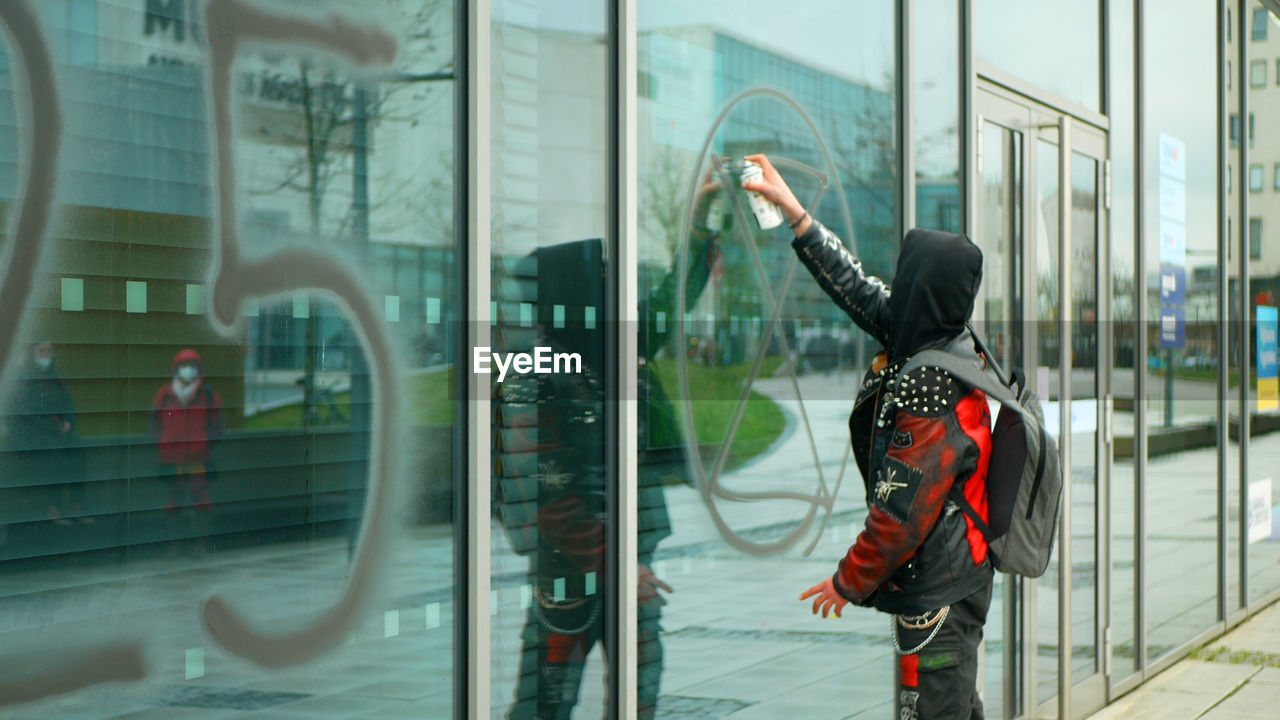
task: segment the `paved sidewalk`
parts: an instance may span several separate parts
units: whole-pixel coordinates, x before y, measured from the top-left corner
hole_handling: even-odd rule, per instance
[[[1092,720],[1193,720],[1201,718],[1205,720],[1273,720],[1280,716],[1280,603],[1263,611],[1220,639],[1204,647],[1092,716]]]

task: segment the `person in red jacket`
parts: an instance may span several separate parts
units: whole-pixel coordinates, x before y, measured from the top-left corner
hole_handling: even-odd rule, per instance
[[[793,250],[831,299],[884,348],[861,382],[849,421],[852,449],[865,483],[868,511],[865,526],[832,575],[800,595],[801,600],[813,599],[812,612],[838,615],[849,602],[890,613],[900,672],[895,717],[911,720],[983,718],[983,710],[976,683],[979,647],[992,594],[993,572],[983,535],[954,499],[961,493],[984,522],[988,519],[985,486],[991,451],[991,420],[984,392],[968,387],[939,368],[923,367],[900,373],[911,357],[922,350],[940,348],[978,358],[968,326],[981,280],[982,251],[965,236],[913,228],[903,239],[892,287],[864,273],[861,264],[835,235],[810,217],[763,154],[747,157],[762,165],[762,181],[743,184],[778,205],[794,230]]]
[[[203,377],[203,365],[200,355],[192,349],[184,349],[177,354],[172,362],[173,376],[155,394],[150,413],[150,431],[156,445],[161,477],[168,482],[167,512],[175,515],[181,510],[189,515],[193,505],[195,514],[190,524],[197,535],[207,535],[212,504],[208,490],[208,480],[212,470],[211,448],[222,435],[224,425],[221,401],[217,393],[206,384]]]

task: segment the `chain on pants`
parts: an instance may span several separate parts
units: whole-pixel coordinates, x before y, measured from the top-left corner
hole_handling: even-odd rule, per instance
[[[901,720],[984,720],[983,708],[977,689],[978,651],[992,595],[992,583],[988,582],[985,587],[951,605],[938,626],[926,623],[910,623],[916,618],[907,618],[909,624],[917,624],[918,628],[904,628],[895,615],[894,620],[897,644],[907,651],[925,645],[915,653],[897,656],[900,678],[895,699],[896,719]]]

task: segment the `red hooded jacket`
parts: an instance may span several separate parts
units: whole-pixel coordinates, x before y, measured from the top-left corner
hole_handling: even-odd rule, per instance
[[[201,376],[194,381],[197,385],[189,403],[184,406],[174,390],[172,380],[162,385],[155,395],[150,412],[150,427],[152,436],[157,445],[159,462],[165,464],[204,463],[209,462],[211,445],[221,437],[224,426],[221,402],[218,394],[204,384],[202,360],[196,351],[187,348],[176,355],[171,366],[176,376],[177,367],[186,362],[195,362],[201,368]]]

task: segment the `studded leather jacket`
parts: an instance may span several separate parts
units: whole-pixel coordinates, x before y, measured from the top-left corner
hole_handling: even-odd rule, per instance
[[[969,388],[940,369],[924,367],[899,377],[908,356],[890,359],[883,353],[867,372],[857,394],[849,424],[853,452],[863,478],[869,510],[863,530],[841,560],[833,579],[836,590],[852,602],[899,614],[920,614],[960,600],[990,582],[992,574],[984,538],[948,495],[956,486],[985,520],[986,512],[985,480],[990,453],[990,416],[984,393]],[[815,221],[809,230],[792,242],[799,258],[835,303],[885,348],[891,347],[891,328],[896,326],[890,315],[890,290],[878,279],[869,276],[836,236]]]

